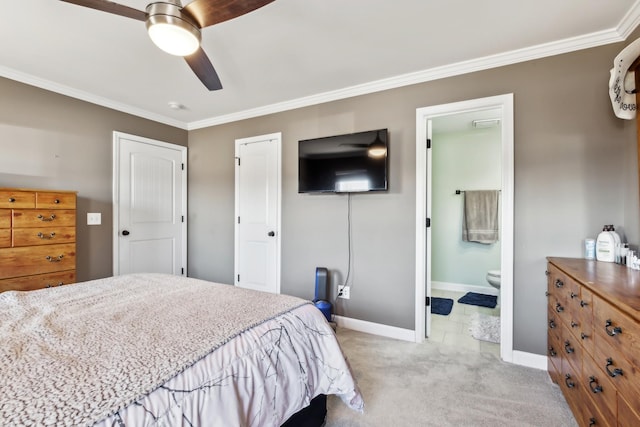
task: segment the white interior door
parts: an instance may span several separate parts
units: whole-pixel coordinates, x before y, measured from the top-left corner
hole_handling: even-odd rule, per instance
[[[165,143],[114,131],[114,275],[147,272],[186,275],[186,147]]]
[[[235,191],[236,204],[235,239],[235,286],[274,293],[280,293],[280,226],[281,174],[280,169],[281,133],[236,140],[236,180]]]

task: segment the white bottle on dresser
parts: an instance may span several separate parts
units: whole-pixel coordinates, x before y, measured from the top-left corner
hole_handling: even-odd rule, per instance
[[[605,226],[602,231],[598,236],[596,242],[596,258],[598,261],[611,262],[615,262],[615,239],[613,234],[609,232],[609,227]]]

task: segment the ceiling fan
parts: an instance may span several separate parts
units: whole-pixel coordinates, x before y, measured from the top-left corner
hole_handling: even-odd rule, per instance
[[[210,91],[222,89],[222,84],[211,62],[204,51],[200,46],[202,28],[233,19],[273,2],[275,0],[195,0],[183,7],[180,0],[169,0],[152,2],[142,11],[123,5],[106,0],[59,0],[66,2],[126,17],[145,22],[150,37],[157,46],[168,53],[178,56],[182,56],[195,74]]]

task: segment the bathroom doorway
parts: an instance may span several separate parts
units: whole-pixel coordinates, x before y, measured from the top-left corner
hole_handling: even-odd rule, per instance
[[[513,96],[512,94],[417,109],[417,153],[416,280],[416,342],[431,338],[437,341],[446,332],[450,333],[462,327],[454,322],[470,322],[459,317],[462,312],[476,318],[500,314],[499,327],[500,334],[499,355],[504,361],[512,361],[513,239]],[[464,190],[490,189],[499,191],[500,208],[499,243],[484,246],[461,241],[461,213]],[[424,304],[425,296],[454,299],[454,312],[457,318],[447,321],[442,316],[433,314]],[[499,295],[499,308],[493,309],[471,305],[460,305],[457,299],[468,292],[478,294]],[[500,290],[490,285],[486,277],[489,270],[500,272]],[[489,168],[490,159],[498,156],[491,172],[481,173],[481,167]],[[469,331],[461,331],[473,340]],[[457,255],[446,255],[452,249]]]

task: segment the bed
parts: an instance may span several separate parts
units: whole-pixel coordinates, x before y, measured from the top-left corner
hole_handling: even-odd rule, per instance
[[[334,394],[355,411],[363,411],[362,396],[333,331],[320,311],[309,301],[290,296],[268,294],[191,278],[158,274],[132,274],[36,291],[0,293],[0,417],[3,425],[110,426],[261,426],[301,425],[310,414],[321,425],[326,413],[325,395]]]

